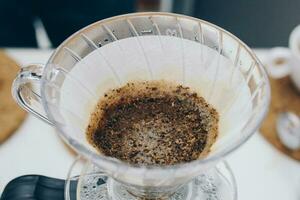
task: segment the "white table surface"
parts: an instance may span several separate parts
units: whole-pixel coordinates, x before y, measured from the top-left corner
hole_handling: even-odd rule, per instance
[[[227,159],[234,172],[238,186],[238,194],[240,200],[300,200],[300,163],[292,160],[279,152],[268,143],[264,139],[260,134],[256,133],[250,140],[235,152],[230,155]],[[16,133],[0,146],[0,195],[6,184],[12,179],[19,176],[29,174],[40,174],[58,178],[65,178],[69,167],[74,159],[74,155],[68,150],[57,135],[52,127],[39,120],[32,115],[28,115],[28,117]],[[51,54],[51,50],[21,49],[10,49],[6,52],[17,60],[23,66],[30,63],[45,63]],[[258,56],[262,59],[266,56],[267,50],[256,50]]]

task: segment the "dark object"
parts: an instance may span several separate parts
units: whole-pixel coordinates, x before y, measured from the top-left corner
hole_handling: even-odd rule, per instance
[[[158,11],[159,9],[160,1],[158,0],[138,0],[137,3],[137,7],[139,12],[155,11]]]
[[[202,19],[206,20],[219,26],[231,32],[252,47],[263,47],[284,46],[288,46],[288,40],[290,32],[300,23],[300,16],[299,12],[300,8],[300,0],[294,0],[285,1],[279,0],[266,0],[262,1],[258,0],[246,1],[228,0],[224,1],[212,0],[208,1],[200,0],[174,0],[173,12],[187,14]]]
[[[111,0],[107,1],[101,0],[91,0],[87,1],[73,0],[46,0],[42,1],[36,0],[29,0],[25,1],[21,0],[0,0],[0,25],[1,29],[0,34],[0,47],[4,47],[11,46],[15,47],[22,46],[29,46],[33,47],[37,45],[36,38],[35,39],[34,21],[38,18],[42,21],[50,40],[54,47],[58,45],[74,32],[90,24],[99,20],[117,15],[134,12],[135,8],[135,0],[125,0],[121,1],[117,0]]]
[[[64,200],[64,192],[65,180],[57,179],[39,175],[25,175],[27,176],[22,176],[12,180],[7,185],[4,190],[0,200]],[[70,185],[70,194],[72,200],[76,200],[76,195],[77,181],[73,181]]]

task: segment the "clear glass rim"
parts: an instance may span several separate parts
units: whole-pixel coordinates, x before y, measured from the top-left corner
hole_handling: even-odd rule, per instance
[[[225,33],[239,43],[239,45],[247,51],[253,60],[255,60],[259,68],[261,69],[263,78],[267,81],[264,86],[266,90],[265,98],[262,104],[266,106],[259,110],[253,126],[245,132],[243,136],[232,145],[224,150],[206,158],[185,163],[167,166],[135,166],[113,158],[101,155],[89,150],[61,130],[63,130],[60,124],[55,121],[53,115],[49,110],[49,106],[47,105],[46,96],[44,89],[46,82],[44,80],[45,74],[43,74],[42,79],[41,89],[42,103],[47,115],[54,125],[62,139],[74,149],[77,153],[90,160],[97,165],[103,168],[103,170],[111,170],[116,169],[119,171],[131,169],[138,174],[146,169],[147,169],[147,173],[166,173],[170,170],[176,170],[178,173],[183,172],[183,173],[191,167],[196,166],[206,165],[210,163],[214,163],[220,160],[235,150],[248,140],[255,132],[259,127],[261,122],[267,114],[270,101],[270,87],[267,74],[262,64],[253,51],[243,42],[238,38],[229,32],[218,26],[204,20],[184,15],[164,12],[142,12],[138,13],[133,13],[121,15],[101,20],[93,23],[81,29],[73,34],[60,44],[52,54],[47,63],[46,68],[51,61],[65,44],[74,37],[78,35],[82,32],[100,24],[104,24],[111,21],[118,20],[122,18],[126,18],[144,16],[168,16],[188,19],[202,23],[215,28]]]

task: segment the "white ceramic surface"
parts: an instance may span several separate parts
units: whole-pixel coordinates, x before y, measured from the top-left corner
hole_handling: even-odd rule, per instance
[[[298,26],[294,28],[290,35],[289,40],[289,48],[283,47],[276,47],[270,50],[270,51],[266,57],[263,61],[263,63],[266,67],[269,74],[274,78],[279,78],[284,77],[288,75],[290,75],[291,78],[293,82],[300,92],[300,25],[298,25]]]
[[[280,200],[284,199],[293,200],[298,200],[300,196],[300,164],[292,160],[280,153],[269,144],[257,133],[243,146],[231,155],[227,159],[233,170],[237,180],[239,195],[239,199],[244,200],[267,200],[265,199]],[[69,167],[73,161],[74,157],[56,134],[54,129],[45,123],[32,116],[28,116],[24,123],[11,138],[0,146],[0,194],[7,183],[12,179],[18,176],[28,174],[40,174],[58,178],[65,178]],[[45,63],[52,51],[43,51],[32,49],[8,49],[7,52],[21,64],[24,65],[34,62]],[[267,50],[256,50],[257,53],[260,58],[264,58],[268,52]]]

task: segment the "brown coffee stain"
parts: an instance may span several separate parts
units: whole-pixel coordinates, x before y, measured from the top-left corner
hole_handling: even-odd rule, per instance
[[[91,116],[90,122],[87,131],[87,139],[99,152],[107,156],[114,157],[131,164],[146,165],[170,165],[195,160],[206,156],[209,152],[218,135],[218,122],[219,118],[217,111],[213,108],[200,96],[189,88],[181,85],[163,81],[149,81],[147,82],[137,82],[129,83],[122,87],[109,91],[100,100],[94,112]]]

